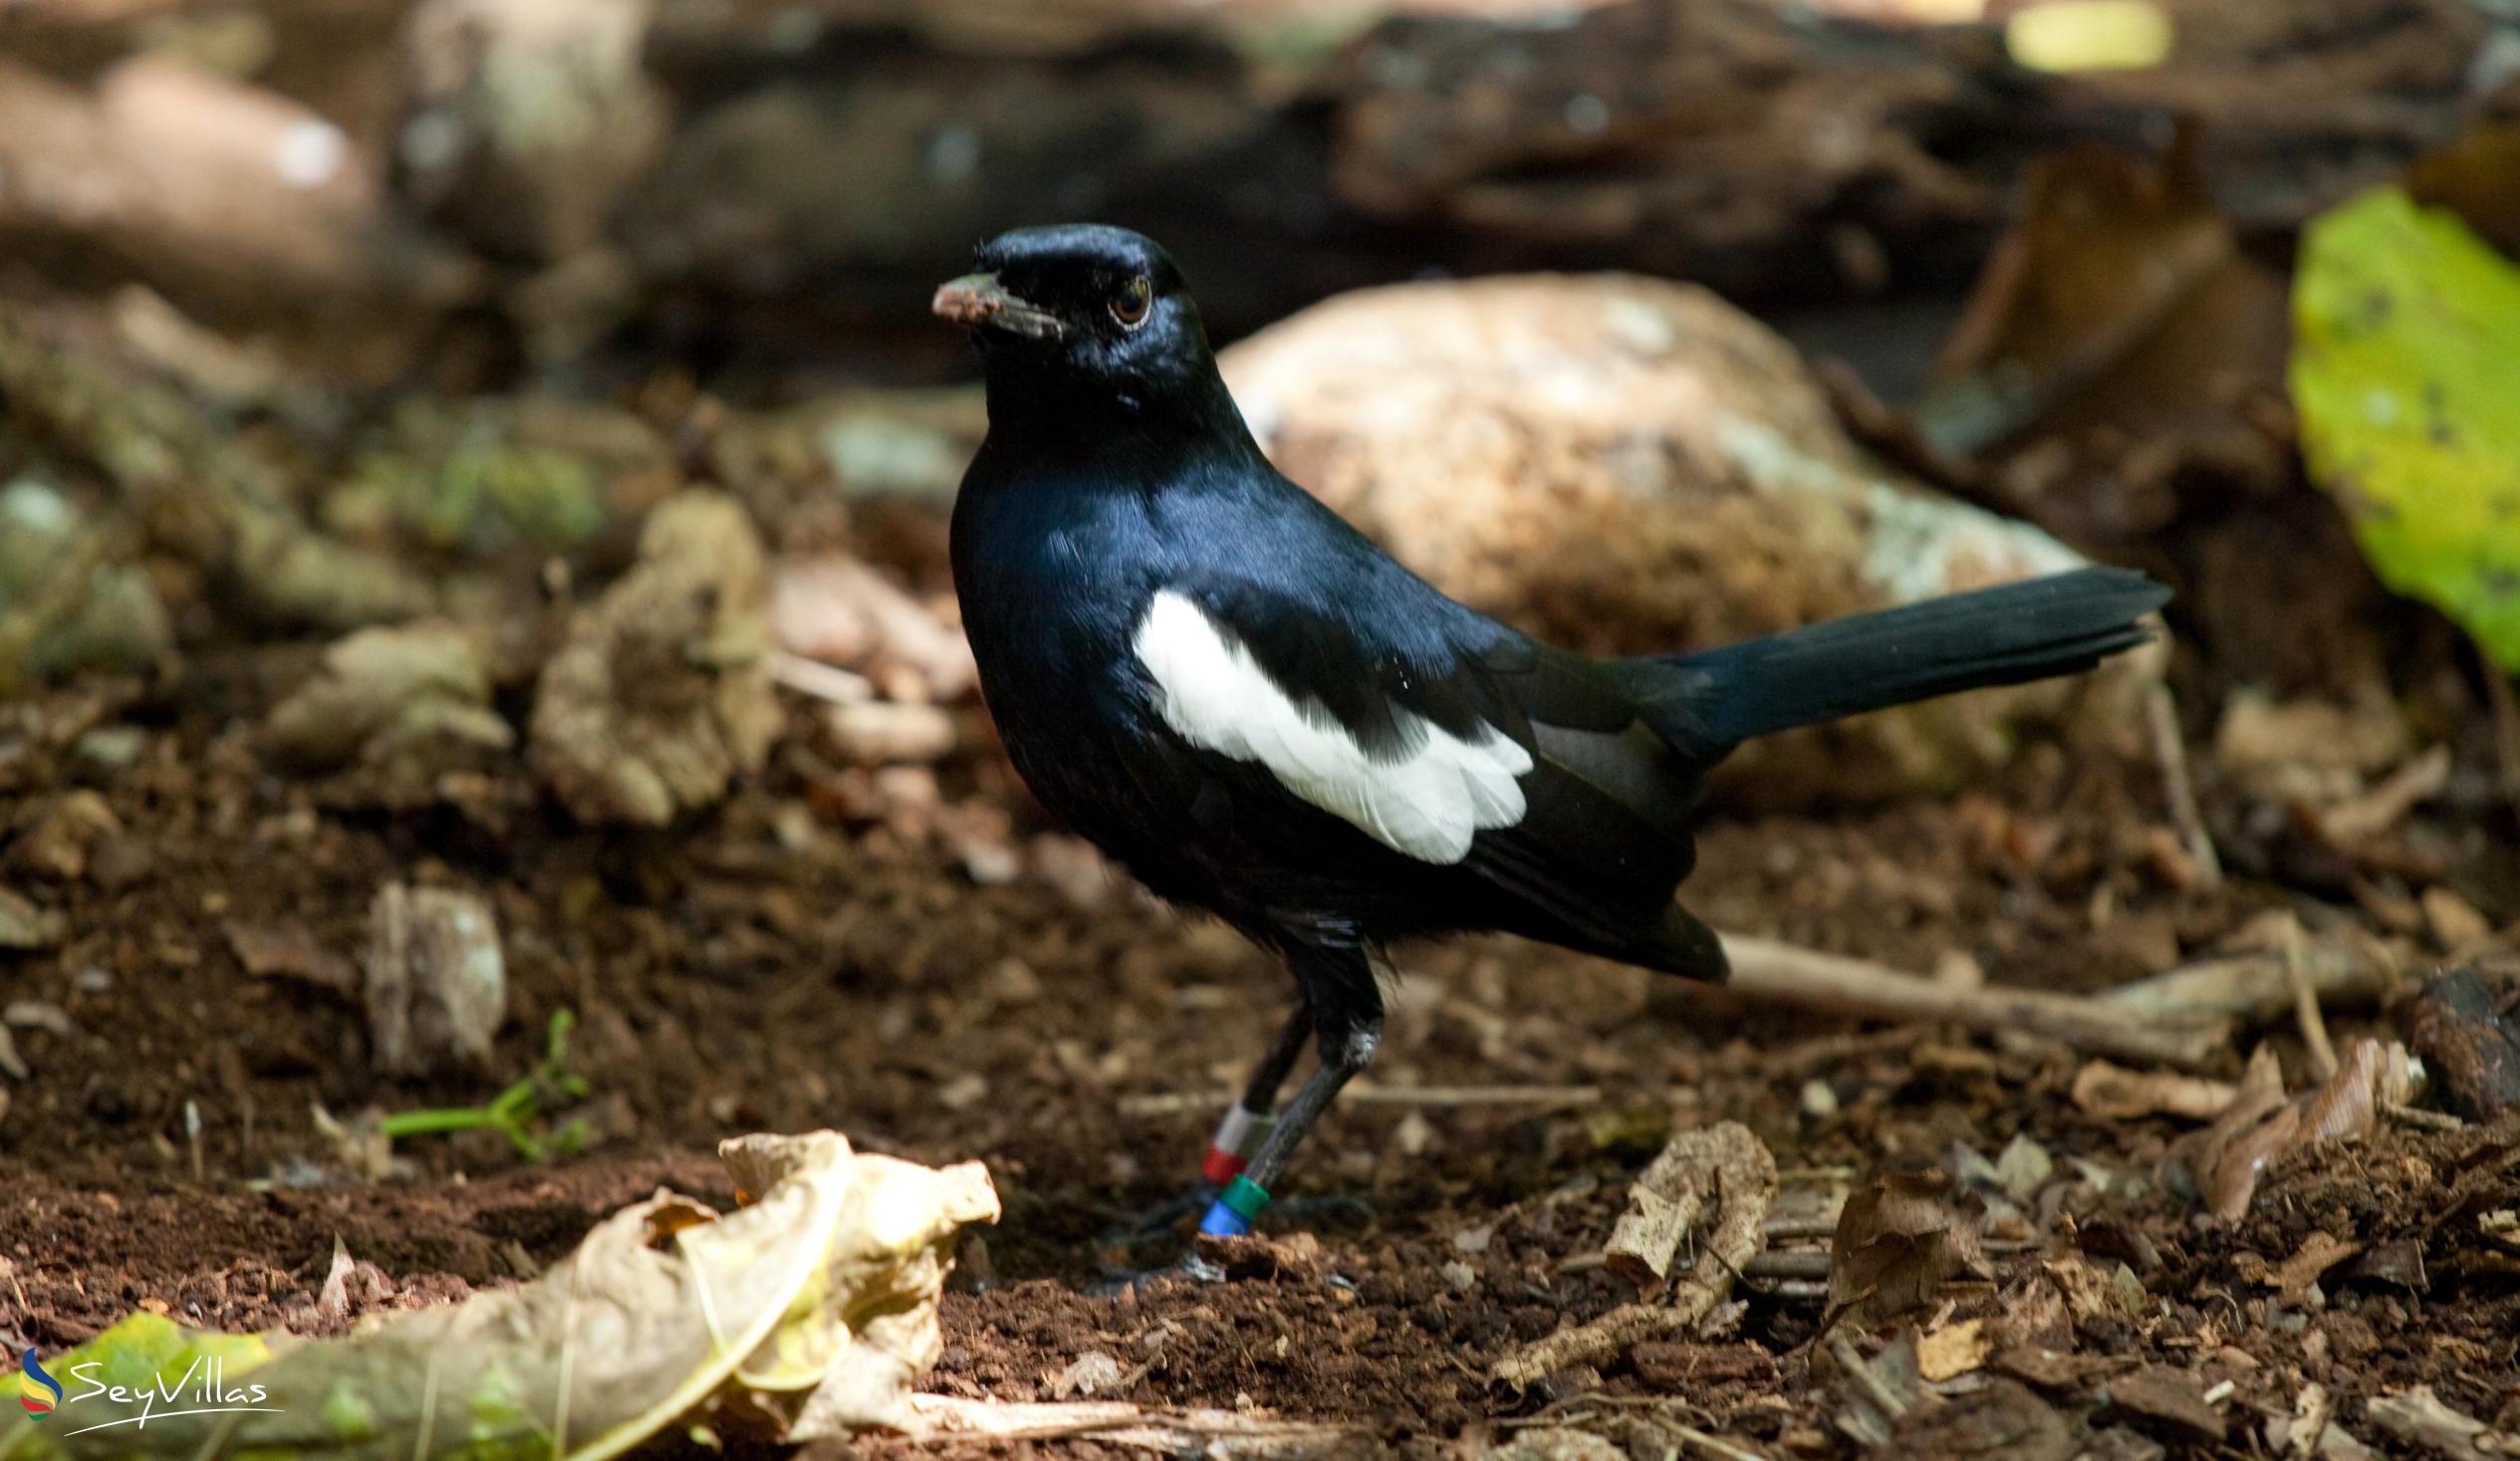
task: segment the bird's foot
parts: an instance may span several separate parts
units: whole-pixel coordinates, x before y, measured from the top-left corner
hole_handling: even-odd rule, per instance
[[[1180,1237],[1183,1225],[1208,1211],[1221,1189],[1213,1182],[1203,1181],[1188,1191],[1150,1208],[1112,1211],[1110,1223],[1097,1240],[1097,1247],[1132,1252]]]
[[[1170,1265],[1145,1269],[1106,1269],[1102,1280],[1089,1288],[1088,1293],[1098,1297],[1111,1297],[1152,1285],[1173,1282],[1206,1285],[1222,1283],[1228,1278],[1225,1270],[1202,1256],[1194,1248]]]

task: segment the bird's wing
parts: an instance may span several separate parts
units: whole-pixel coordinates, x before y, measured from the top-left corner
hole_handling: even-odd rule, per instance
[[[1395,852],[1431,863],[1460,863],[1478,833],[1517,824],[1528,812],[1520,780],[1534,765],[1530,747],[1482,712],[1452,679],[1453,666],[1370,639],[1347,617],[1312,611],[1288,597],[1246,587],[1204,591],[1183,585],[1154,592],[1134,635],[1134,653],[1151,685],[1157,714],[1185,742],[1238,761],[1258,763],[1292,795],[1357,827]]]
[[[1658,928],[1688,862],[1697,773],[1643,724],[1623,679],[1607,666],[1535,643],[1429,594],[1432,603],[1319,605],[1274,588],[1242,582],[1172,585],[1153,594],[1133,642],[1164,723],[1193,746],[1265,767],[1282,788],[1409,857],[1465,867],[1519,904],[1497,924],[1607,952],[1624,951]]]

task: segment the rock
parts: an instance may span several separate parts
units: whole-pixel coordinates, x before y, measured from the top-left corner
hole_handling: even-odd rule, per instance
[[[1628,1453],[1601,1436],[1568,1427],[1538,1426],[1522,1430],[1509,1443],[1487,1450],[1482,1461],[1628,1461]]]
[[[1786,342],[1703,289],[1626,276],[1529,277],[1390,287],[1341,296],[1225,352],[1226,378],[1275,463],[1448,593],[1546,639],[1601,654],[1707,646],[1851,613],[2085,565],[2047,534],[1944,497],[1866,459],[1840,430],[1823,390]],[[1724,786],[1736,802],[1858,801],[1958,784],[2002,763],[2034,723],[2134,727],[2132,690],[2159,671],[2156,652],[2084,679],[1974,693],[1759,742],[1727,762]]]
[[[642,533],[637,564],[571,622],[565,642],[542,671],[529,733],[534,768],[571,812],[585,822],[660,826],[721,796],[735,776],[759,770],[782,719],[764,661],[768,643],[763,545],[741,508],[725,494],[696,489],[679,492],[653,510]]]
[[[326,333],[380,314],[408,320],[477,299],[483,278],[478,266],[427,237],[402,217],[380,168],[331,120],[306,105],[151,48],[95,72],[93,86],[73,87],[11,61],[0,65],[0,170],[11,182],[0,198],[0,226],[18,250],[46,257],[72,252],[151,283],[172,299],[222,319],[289,320],[304,333]]]
[[[41,908],[14,890],[0,885],[0,950],[30,951],[48,948],[59,942],[63,934],[63,921],[59,913]]]
[[[424,398],[405,401],[325,499],[322,517],[336,532],[369,541],[388,541],[398,533],[438,548],[484,557],[520,549],[549,555],[581,546],[608,526],[607,503],[619,497],[646,507],[680,484],[666,442],[634,417],[606,407],[538,395],[452,401]]]
[[[94,851],[106,840],[123,835],[123,826],[102,795],[87,789],[74,789],[29,809],[31,816],[20,826],[17,838],[9,845],[7,862],[10,867],[53,880],[72,881],[85,876]]]
[[[854,764],[923,763],[940,761],[952,753],[958,742],[957,730],[952,715],[940,707],[912,702],[869,701],[830,705],[824,719],[835,751]]]
[[[475,894],[444,888],[413,888],[392,882],[380,888],[372,907],[365,990],[375,1061],[387,1074],[414,1075],[453,1070],[478,1073],[487,1067],[492,1041],[506,1009],[506,974],[495,918],[488,904]]]
[[[772,576],[771,620],[779,644],[789,652],[855,670],[895,696],[935,702],[949,701],[975,688],[978,674],[966,638],[925,605],[865,562],[838,554],[783,561]]]
[[[597,244],[623,188],[647,169],[664,141],[670,118],[668,102],[640,63],[652,0],[426,0],[410,14],[406,54],[414,111],[403,122],[401,154],[412,196],[498,257],[563,261]]]
[[[2485,1124],[2520,1104],[2520,1015],[2504,1013],[2504,1002],[2479,970],[2465,967],[2441,970],[2428,979],[2413,1008],[2411,1046],[2438,1087],[2443,1104],[2462,1117]]]
[[[438,777],[473,768],[513,747],[514,731],[490,706],[492,684],[479,647],[463,628],[440,619],[361,630],[331,644],[317,673],[273,710],[265,726],[272,759],[290,769],[329,773],[360,766],[376,775],[388,801],[425,799]]]
[[[146,668],[171,647],[171,628],[164,609],[140,567],[111,561],[110,546],[66,497],[42,482],[24,478],[0,489],[0,695],[25,685],[93,669],[135,671]]]
[[[139,368],[92,348],[75,315],[10,301],[0,301],[0,395],[7,399],[12,427],[91,464],[114,485],[124,514],[145,525],[151,552],[200,569],[220,589],[219,607],[275,626],[314,627],[338,632],[419,616],[436,604],[437,587],[386,552],[360,547],[309,527],[297,510],[298,492],[286,475],[251,449],[244,438],[179,391]]]
[[[2162,1364],[2150,1364],[2112,1380],[2101,1394],[2104,1407],[2132,1417],[2139,1425],[2184,1443],[2218,1445],[2225,1437],[2225,1418],[2203,1398],[2202,1386],[2194,1375]]]

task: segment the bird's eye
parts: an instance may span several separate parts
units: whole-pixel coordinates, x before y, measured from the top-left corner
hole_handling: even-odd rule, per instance
[[[1126,329],[1134,329],[1142,325],[1150,313],[1152,298],[1151,281],[1146,275],[1139,275],[1133,278],[1109,300],[1109,310],[1114,320]]]

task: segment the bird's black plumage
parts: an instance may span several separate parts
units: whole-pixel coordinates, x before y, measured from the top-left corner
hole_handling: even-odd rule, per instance
[[[977,272],[938,290],[936,312],[970,326],[984,363],[991,428],[965,479],[951,525],[954,574],[984,692],[1015,764],[1041,801],[1165,897],[1212,911],[1289,961],[1325,1060],[1251,1168],[1264,1184],[1340,1084],[1369,1058],[1383,1013],[1367,952],[1390,938],[1497,928],[1695,978],[1723,976],[1721,946],[1672,896],[1692,864],[1692,828],[1702,774],[1747,737],[1942,693],[2077,670],[2144,638],[2139,619],[2167,596],[2142,576],[2100,569],[1873,614],[1694,654],[1600,662],[1539,643],[1447,599],[1268,465],[1227,392],[1178,270],[1151,241],[1117,228],[1078,226],[1017,231],[982,246]],[[1294,1047],[1284,1041],[1245,1102],[1271,1101]]]

